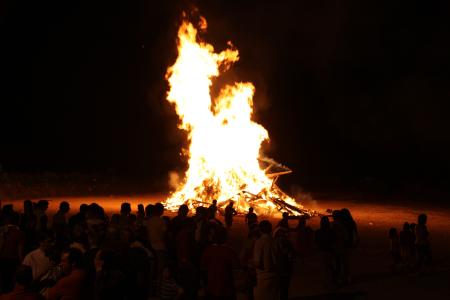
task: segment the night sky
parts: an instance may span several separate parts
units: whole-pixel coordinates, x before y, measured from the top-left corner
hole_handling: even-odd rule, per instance
[[[5,1],[0,3],[0,100],[0,163],[4,172],[83,172],[102,173],[113,172],[122,176],[163,177],[171,170],[184,168],[179,153],[186,137],[176,129],[177,117],[165,98],[167,87],[164,78],[165,70],[176,58],[175,37],[182,10],[189,10],[195,4],[208,21],[209,31],[204,37],[220,51],[230,39],[239,50],[241,59],[225,78],[252,82],[256,85],[255,119],[268,129],[272,141],[263,147],[269,156],[290,167],[296,172],[287,179],[288,183],[314,187],[341,185],[350,186],[368,179],[385,183],[394,188],[411,185],[426,185],[436,189],[448,189],[450,184],[450,8],[449,1],[326,1],[320,0],[292,1],[116,1]]]

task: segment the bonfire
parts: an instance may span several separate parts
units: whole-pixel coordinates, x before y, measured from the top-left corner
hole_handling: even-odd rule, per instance
[[[254,85],[249,82],[238,82],[222,87],[217,97],[212,98],[211,87],[214,80],[229,69],[239,58],[239,53],[229,41],[228,48],[220,52],[215,52],[213,46],[201,40],[198,34],[207,29],[206,19],[202,18],[197,27],[187,20],[183,21],[178,32],[178,56],[174,64],[168,68],[166,77],[170,87],[166,99],[173,104],[180,120],[179,127],[187,133],[188,147],[183,151],[188,161],[188,167],[181,183],[165,202],[165,207],[170,210],[175,210],[182,204],[186,204],[192,210],[199,206],[206,206],[216,199],[220,210],[231,201],[235,201],[235,208],[242,213],[252,206],[258,214],[271,215],[288,212],[294,215],[311,214],[275,184],[279,176],[290,173],[290,169],[261,154],[261,146],[264,141],[268,141],[269,137],[267,130],[261,125],[252,120]]]

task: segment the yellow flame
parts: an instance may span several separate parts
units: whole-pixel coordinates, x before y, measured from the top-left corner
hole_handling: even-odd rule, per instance
[[[169,68],[166,74],[170,87],[167,97],[169,102],[174,104],[180,120],[179,127],[188,133],[189,148],[187,152],[189,166],[183,182],[165,202],[166,207],[174,209],[185,202],[193,209],[198,203],[211,203],[214,198],[219,204],[230,199],[238,201],[237,208],[242,211],[250,206],[238,195],[244,191],[260,196],[260,208],[266,213],[271,213],[276,206],[269,201],[270,197],[281,197],[290,204],[298,206],[293,199],[281,192],[274,195],[272,182],[261,168],[258,159],[262,142],[269,139],[267,129],[252,121],[254,86],[250,83],[236,83],[232,85],[226,85],[215,99],[211,98],[210,90],[213,78],[217,77],[239,59],[238,50],[230,48],[218,53],[214,52],[213,46],[198,40],[197,31],[191,23],[184,21],[179,29],[178,36],[178,56],[174,65]],[[202,30],[206,30],[206,20],[202,19],[200,26]]]

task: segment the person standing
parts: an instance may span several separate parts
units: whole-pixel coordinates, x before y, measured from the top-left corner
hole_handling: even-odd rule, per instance
[[[255,243],[253,260],[256,270],[257,283],[254,292],[254,300],[274,300],[279,299],[280,295],[279,280],[276,268],[277,263],[276,260],[277,257],[276,252],[276,246],[271,234],[272,232],[272,224],[266,220],[260,221],[259,227],[261,234],[260,238]]]
[[[347,243],[348,239],[348,232],[344,224],[344,219],[342,211],[338,210],[334,210],[332,214],[333,218],[332,229],[335,233],[336,237],[334,250],[333,253],[333,263],[335,267],[334,274],[334,282],[339,285],[346,284],[350,282],[350,273],[349,264]]]
[[[33,204],[31,200],[25,200],[23,203],[23,212],[20,217],[20,224],[19,226],[21,230],[25,234],[25,238],[24,253],[30,252],[35,246],[35,232],[37,220],[36,216],[33,210]]]
[[[293,268],[292,268],[294,260],[295,253],[294,248],[288,236],[290,231],[284,227],[279,227],[274,230],[274,240],[276,248],[276,269],[278,273],[279,284],[280,290],[280,300],[288,300],[289,290]]]
[[[147,230],[148,238],[151,246],[155,253],[156,259],[156,279],[155,283],[156,287],[155,291],[160,291],[160,286],[162,277],[162,273],[167,260],[166,234],[167,230],[167,226],[165,222],[162,217],[164,213],[164,206],[160,203],[156,203],[153,208],[151,216],[147,219],[145,225]]]
[[[239,262],[238,257],[234,250],[226,245],[227,237],[227,232],[225,228],[221,227],[215,227],[213,234],[213,244],[206,248],[201,259],[201,264],[202,268],[206,273],[206,292],[209,299],[233,300],[236,299],[236,293],[234,284],[235,280],[233,273],[239,266]]]
[[[39,200],[37,204],[36,205],[35,211],[36,219],[36,231],[39,233],[44,233],[47,231],[48,227],[47,228],[48,219],[47,212],[46,214],[49,204],[50,203],[46,200]]]
[[[418,223],[416,227],[416,236],[417,258],[417,263],[419,268],[422,268],[424,264],[430,263],[431,259],[431,253],[428,228],[426,224],[427,222],[427,214],[420,214],[418,217]]]
[[[253,261],[254,247],[256,242],[260,236],[260,232],[258,228],[256,228],[248,233],[247,239],[244,242],[243,247],[240,254],[240,258],[241,266],[243,266],[243,270],[246,276],[246,284],[245,288],[248,300],[254,300],[254,288],[256,285],[256,273]]]
[[[390,251],[392,258],[393,262],[392,267],[393,271],[397,271],[396,270],[401,261],[401,259],[400,246],[398,233],[396,228],[391,228],[389,231],[388,237],[390,241]]]
[[[94,295],[95,300],[101,300],[120,299],[120,300],[125,298],[125,277],[123,273],[119,271],[116,267],[114,262],[116,254],[113,250],[107,249],[104,249],[97,251],[94,261],[95,270],[96,274],[95,276]]]
[[[217,200],[213,200],[212,204],[208,207],[208,218],[210,219],[214,219],[216,218],[217,208]]]
[[[333,269],[333,252],[335,248],[336,238],[336,234],[331,228],[330,222],[328,216],[322,216],[320,223],[320,228],[316,230],[315,235],[315,241],[317,246],[319,250],[321,260],[323,281],[326,288],[331,287],[332,283]]]
[[[66,228],[67,224],[67,214],[70,210],[70,205],[67,201],[62,201],[59,206],[59,210],[57,211],[53,217],[52,222],[52,230],[56,232],[57,234],[60,232],[64,232]]]
[[[237,214],[237,211],[233,208],[234,204],[234,201],[230,201],[230,203],[226,206],[225,211],[225,223],[228,229],[230,229],[232,225],[233,221],[233,217]]]
[[[82,252],[78,249],[74,248],[70,248],[64,252],[61,257],[61,267],[65,276],[58,280],[54,286],[49,289],[47,298],[48,300],[59,299],[85,299],[88,293],[88,278],[85,271],[83,269],[83,262],[84,258]]]
[[[248,212],[245,217],[245,221],[248,227],[249,231],[250,232],[253,228],[258,223],[257,216],[254,212],[254,210],[251,206],[248,210]]]
[[[298,225],[296,228],[297,239],[296,240],[296,247],[298,254],[303,263],[306,256],[311,255],[313,247],[314,241],[314,232],[311,227],[307,225],[307,216],[301,216],[298,220]]]
[[[402,261],[406,266],[407,267],[411,267],[413,262],[413,256],[414,250],[413,252],[414,246],[414,236],[410,229],[410,226],[408,222],[405,222],[403,226],[403,230],[401,231],[399,236],[400,248],[401,255]]]
[[[52,222],[52,229],[55,234],[56,241],[58,245],[63,246],[64,246],[68,243],[69,237],[69,231],[67,219],[67,215],[70,210],[70,206],[68,202],[64,201],[62,201],[59,206],[59,210],[53,215]]]
[[[285,212],[282,213],[282,218],[279,222],[277,226],[276,226],[277,228],[280,227],[284,228],[288,230],[290,229],[289,226],[289,213]]]
[[[0,293],[10,292],[14,287],[14,282],[13,278],[16,270],[23,258],[25,239],[25,235],[18,227],[18,219],[19,215],[13,211],[12,206],[10,211],[4,209],[3,214],[3,219],[4,225],[0,227]]]

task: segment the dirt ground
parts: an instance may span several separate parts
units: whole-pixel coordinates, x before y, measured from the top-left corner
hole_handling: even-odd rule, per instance
[[[346,207],[350,209],[358,225],[361,240],[358,248],[353,251],[351,258],[351,265],[352,283],[345,287],[335,290],[324,289],[321,278],[319,256],[313,255],[302,261],[296,261],[290,292],[290,298],[295,299],[440,299],[450,299],[450,208],[436,206],[427,202],[415,203],[401,202],[390,203],[373,201],[359,201],[347,199],[341,196],[339,200],[311,200],[304,206],[324,213],[328,208],[335,209]],[[417,215],[423,212],[428,214],[428,226],[430,231],[433,255],[433,263],[425,273],[409,272],[393,273],[390,267],[391,261],[387,232],[392,226],[400,230],[404,221],[417,222]],[[132,204],[134,210],[139,203],[148,204],[164,200],[164,195],[152,194],[154,195],[113,197],[70,197],[50,199],[50,214],[56,210],[60,201],[68,200],[75,211],[81,203],[89,203],[96,202],[103,206],[108,213],[117,212],[121,202],[126,201]],[[239,252],[246,231],[244,225],[243,218],[237,217],[230,234],[230,245]],[[319,223],[319,218],[311,218],[309,224],[315,230]],[[22,205],[20,201],[6,202],[2,203],[14,203],[15,209],[20,210]],[[296,221],[292,220],[292,226],[296,226]],[[273,224],[278,220],[271,219]]]

